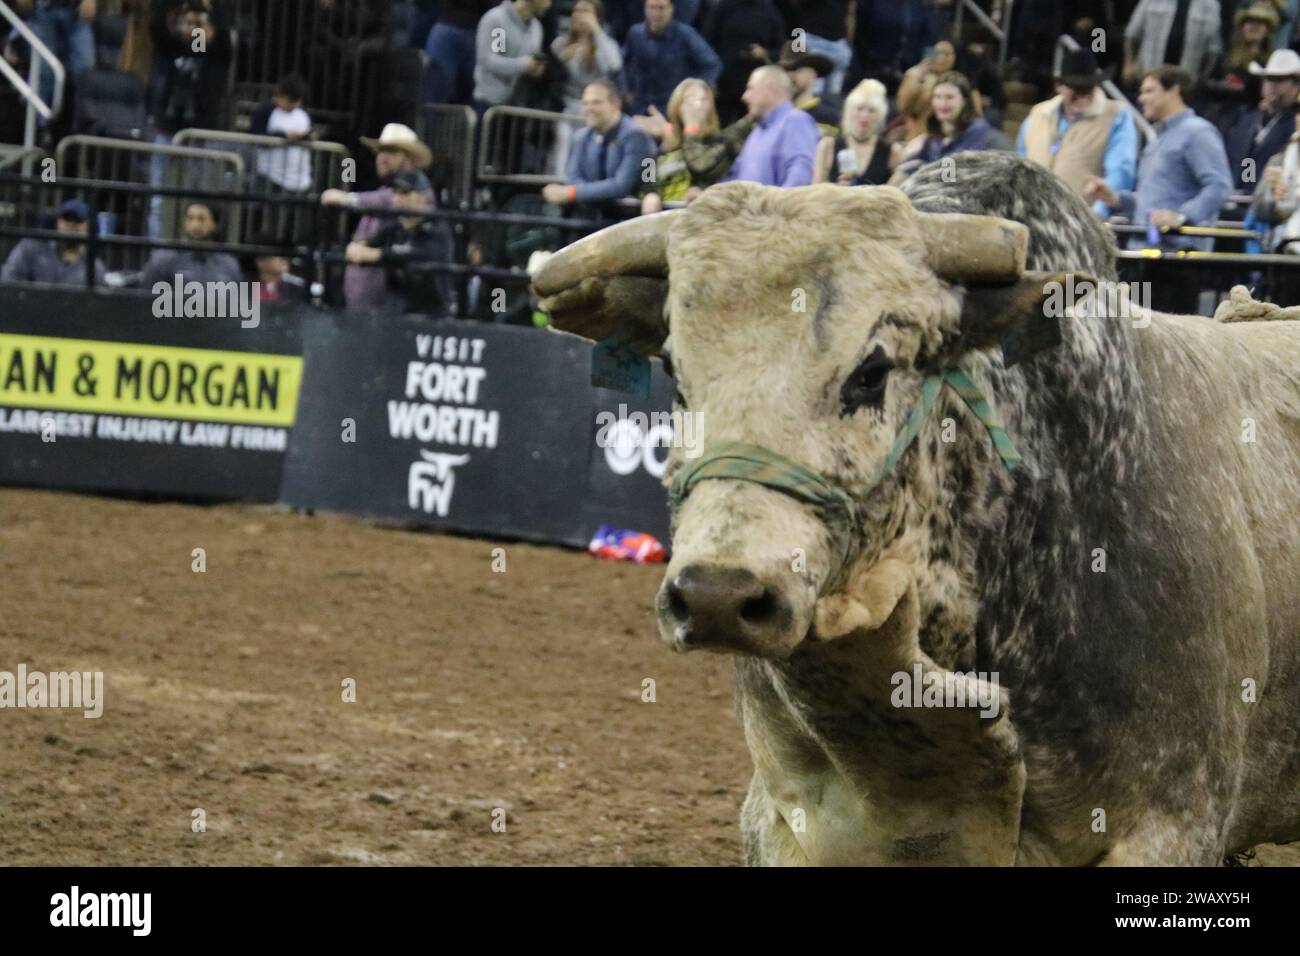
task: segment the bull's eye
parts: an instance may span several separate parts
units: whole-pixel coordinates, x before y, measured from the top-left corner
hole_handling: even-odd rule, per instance
[[[861,408],[878,408],[882,406],[889,371],[893,368],[893,363],[881,347],[877,346],[873,351],[846,379],[841,392],[842,416],[849,416]]]

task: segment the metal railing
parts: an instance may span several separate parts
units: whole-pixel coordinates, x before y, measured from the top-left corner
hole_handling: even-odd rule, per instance
[[[353,158],[350,151],[342,143],[308,140],[290,141],[281,137],[192,128],[179,131],[173,138],[173,145],[237,153],[242,157],[247,171],[241,185],[244,194],[269,197],[286,194],[314,195],[330,188],[346,188],[348,170]],[[246,240],[260,233],[268,233],[298,240],[311,228],[310,218],[298,207],[275,204],[262,206],[253,205],[245,211],[239,236]]]
[[[975,19],[983,25],[997,41],[999,49],[997,61],[1000,70],[1005,67],[1008,55],[1010,27],[1013,9],[1013,0],[1003,0],[1002,21],[1001,26],[973,0],[961,0],[955,5],[953,33],[954,37],[960,37],[964,10],[969,11]]]
[[[56,151],[56,167],[61,181],[68,177],[166,188],[216,190],[237,194],[243,191],[245,183],[245,164],[242,156],[233,152],[87,136],[77,135],[63,138]],[[113,216],[114,231],[127,234],[175,237],[182,233],[184,202],[177,194],[150,195],[146,193],[117,192],[112,194],[112,204],[100,211]],[[231,240],[241,235],[242,209],[236,204],[222,220],[225,237]],[[137,267],[139,263],[113,262],[111,268]]]
[[[582,117],[570,114],[507,106],[489,108],[484,115],[481,130],[477,177],[480,182],[538,186],[561,180],[557,170],[564,167],[555,150],[566,141],[559,132],[562,126],[571,129],[584,123]]]
[[[1157,137],[1154,128],[1142,114],[1112,81],[1104,79],[1098,84],[1109,98],[1119,101],[1130,114],[1145,142],[1149,142]],[[1067,34],[1063,34],[1058,38],[1054,53],[1053,66],[1053,75],[1058,76],[1064,52],[1073,52],[1081,49],[1077,41]]]
[[[17,146],[6,144],[0,144],[0,172],[21,164],[24,168],[25,174],[30,175],[30,166],[44,158],[46,154],[41,148],[34,146]]]
[[[379,67],[388,42],[388,4],[365,0],[237,0],[231,5],[240,40],[235,52],[234,100],[254,97],[287,73],[299,73],[306,79],[309,90],[308,104],[315,119],[349,122],[361,115],[367,97],[374,92],[365,83],[367,72],[374,73]]]
[[[28,44],[32,52],[28,78],[26,82],[4,57],[0,57],[0,72],[26,101],[27,107],[24,135],[24,147],[35,146],[36,118],[38,113],[47,123],[58,117],[62,109],[66,72],[61,62],[4,1],[0,0],[0,14]],[[43,62],[53,73],[54,85],[49,104],[39,95],[40,69]],[[23,174],[30,174],[31,158],[23,159]]]
[[[427,104],[419,111],[416,131],[421,141],[433,152],[435,176],[445,182],[451,204],[462,207],[472,202],[474,186],[474,148],[478,122],[476,114],[470,107],[451,104]],[[446,175],[437,176],[440,171]]]

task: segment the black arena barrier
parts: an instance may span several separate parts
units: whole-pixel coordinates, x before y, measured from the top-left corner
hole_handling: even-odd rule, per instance
[[[10,286],[0,287],[0,484],[209,500],[279,501],[294,507],[357,515],[397,524],[584,547],[600,524],[648,532],[668,544],[667,497],[659,481],[672,439],[671,383],[654,362],[649,400],[590,386],[591,344],[550,330],[373,313],[323,312],[308,305],[261,307],[255,324],[235,313],[224,319],[158,315],[155,296]]]
[[[303,402],[287,462],[281,499],[292,506],[363,515],[388,521],[474,533],[585,546],[600,523],[652,533],[667,542],[666,494],[651,470],[660,475],[667,448],[634,447],[629,428],[618,446],[606,449],[596,444],[620,438],[611,428],[601,435],[600,412],[618,416],[620,402],[627,408],[624,417],[636,427],[632,412],[671,407],[671,386],[656,362],[650,403],[639,403],[630,396],[590,386],[590,344],[571,336],[532,328],[352,313],[321,315],[304,329],[305,386]]]

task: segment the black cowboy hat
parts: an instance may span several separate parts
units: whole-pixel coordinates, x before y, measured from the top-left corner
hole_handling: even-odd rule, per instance
[[[793,41],[787,41],[782,48],[778,65],[787,70],[791,70],[806,67],[814,69],[818,77],[828,76],[834,70],[834,64],[830,59],[822,55],[806,51],[800,52],[795,51],[793,47]]]
[[[1102,74],[1095,57],[1089,50],[1080,49],[1065,52],[1056,78],[1058,82],[1071,87],[1094,87],[1099,84]]]

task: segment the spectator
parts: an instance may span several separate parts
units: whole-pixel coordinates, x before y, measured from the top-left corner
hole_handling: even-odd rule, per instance
[[[932,94],[938,79],[954,70],[956,61],[955,49],[949,41],[941,41],[928,51],[924,59],[904,74],[897,93],[897,105],[903,121],[902,141],[909,142],[925,134],[931,111]]]
[[[599,0],[577,0],[571,14],[567,32],[556,36],[551,45],[551,51],[565,67],[566,77],[563,92],[565,112],[576,115],[582,115],[582,94],[588,84],[599,79],[614,81],[622,68],[622,55],[618,45],[603,29],[603,8]]]
[[[539,79],[545,75],[547,62],[543,52],[543,27],[540,19],[550,8],[552,0],[504,0],[485,13],[478,23],[476,38],[476,61],[474,69],[474,104],[480,114],[492,106],[509,104],[514,96],[521,76]]]
[[[160,281],[171,285],[179,274],[181,282],[240,282],[241,272],[236,258],[226,253],[186,249],[161,249],[154,252],[144,266],[141,283],[144,288],[150,290]],[[184,238],[192,242],[215,242],[219,223],[216,211],[205,201],[192,201],[185,207]]]
[[[744,115],[742,96],[749,75],[756,68],[770,61],[787,37],[784,19],[774,0],[721,0],[713,8],[700,31],[722,62],[722,71],[718,80],[717,107],[721,123],[730,124]]]
[[[1191,89],[1193,80],[1182,68],[1166,65],[1150,71],[1143,79],[1138,101],[1146,118],[1156,126],[1157,138],[1147,146],[1140,160],[1135,191],[1116,192],[1101,177],[1089,176],[1085,186],[1085,198],[1102,200],[1115,213],[1126,215],[1135,224],[1151,227],[1155,231],[1213,222],[1233,187],[1223,143],[1218,131],[1186,105],[1183,93]],[[1210,240],[1167,234],[1147,237],[1147,243],[1168,248],[1209,250]],[[1128,246],[1142,247],[1143,238],[1134,236]]]
[[[68,199],[58,208],[55,230],[69,239],[48,239],[26,238],[16,244],[0,269],[0,280],[75,286],[85,286],[87,275],[85,237],[88,233],[90,216],[87,205],[82,200]],[[94,286],[104,286],[105,268],[100,260],[94,262]]]
[[[1217,0],[1140,0],[1129,21],[1124,34],[1125,57],[1123,71],[1124,82],[1131,86],[1138,77],[1148,75],[1152,69],[1164,64],[1178,65],[1190,76],[1209,75],[1223,51],[1220,29],[1220,8]]]
[[[29,15],[27,25],[34,34],[64,66],[69,78],[74,82],[85,72],[96,67],[96,53],[92,24],[97,12],[97,0],[15,0],[15,7],[20,15]],[[42,68],[38,94],[47,103],[53,102],[54,76],[48,68]]]
[[[1300,96],[1300,57],[1294,50],[1276,50],[1263,68],[1251,63],[1250,72],[1263,78],[1262,95],[1258,108],[1244,112],[1230,128],[1225,143],[1230,169],[1237,188],[1246,193],[1253,190],[1265,165],[1289,142],[1296,130],[1296,115],[1297,101]]]
[[[820,74],[813,84],[812,95],[838,99],[853,55],[850,39],[851,0],[783,0],[785,19],[790,30],[800,29],[804,31],[803,39],[804,43],[799,52],[823,56],[831,62],[833,68],[826,74]]]
[[[380,187],[369,192],[349,193],[336,189],[328,189],[320,196],[323,205],[345,206],[366,210],[391,208],[394,194],[389,186],[398,172],[428,168],[432,159],[431,152],[410,128],[401,124],[387,124],[378,139],[363,138],[362,142],[375,153],[375,164]],[[348,308],[380,308],[386,296],[383,271],[349,264],[344,275],[344,302]],[[384,217],[363,214],[352,235],[353,243],[367,243],[387,224]]]
[[[429,64],[427,73],[426,92],[429,102],[468,105],[472,102],[476,61],[476,29],[483,17],[493,5],[492,0],[442,0],[441,11],[437,21],[429,31],[424,46]]]
[[[398,304],[401,311],[440,315],[449,314],[455,298],[450,274],[436,266],[452,263],[454,259],[452,235],[446,223],[418,215],[393,217],[368,240],[351,242],[346,251],[347,261],[354,267],[379,272],[384,279],[388,302]],[[392,208],[422,212],[434,206],[433,190],[428,180],[418,169],[405,169],[393,176],[391,182]]]
[[[543,199],[548,203],[560,206],[577,204],[583,208],[579,215],[596,216],[601,213],[600,205],[633,196],[641,185],[643,172],[655,153],[651,140],[621,109],[622,98],[616,85],[606,80],[595,80],[583,90],[582,103],[585,128],[577,134],[569,162],[566,184],[550,183],[543,188]]]
[[[251,115],[250,132],[259,135],[282,137],[288,144],[310,138],[312,122],[303,105],[306,93],[306,82],[297,74],[289,74],[280,80],[271,99],[259,105]],[[300,193],[310,190],[313,184],[311,154],[305,147],[287,145],[283,147],[257,149],[256,169],[259,174],[281,189],[289,192]]]
[[[768,65],[757,69],[751,74],[743,99],[757,125],[748,137],[727,178],[731,180],[744,180],[785,187],[808,185],[812,182],[812,164],[818,141],[817,125],[809,114],[795,108],[792,103],[793,88],[787,73],[780,66]]]
[[[1271,3],[1261,0],[1235,13],[1235,30],[1226,58],[1226,72],[1230,75],[1245,75],[1255,64],[1264,65],[1274,49],[1274,35],[1279,23],[1278,12]]]
[[[857,0],[854,19],[853,58],[848,77],[849,86],[864,78],[875,78],[883,83],[891,96],[898,90],[905,69],[925,59],[928,51],[939,39],[939,24],[927,0]]]
[[[1279,19],[1277,9],[1268,0],[1260,0],[1235,13],[1232,37],[1221,70],[1213,77],[1202,77],[1198,85],[1198,102],[1201,115],[1219,128],[1227,136],[1232,124],[1260,100],[1261,84],[1253,69],[1265,65],[1274,49],[1274,35]]]
[[[562,95],[565,113],[582,116],[582,93],[588,83],[598,79],[615,81],[622,67],[622,57],[619,45],[603,30],[603,8],[599,0],[577,0],[571,14],[567,32],[556,36],[551,45],[551,52],[564,69],[565,77]],[[554,168],[558,171],[566,170],[575,127],[567,123],[557,123],[555,129]]]
[[[1269,250],[1280,253],[1300,254],[1300,205],[1296,198],[1300,195],[1300,134],[1296,134],[1282,151],[1270,158],[1264,170],[1250,208],[1251,217],[1257,222],[1274,227],[1268,246]]]
[[[721,180],[731,167],[753,125],[753,121],[747,117],[722,130],[711,88],[700,79],[686,79],[680,84],[669,99],[667,120],[659,122],[659,134],[665,151],[656,159],[656,174],[642,198],[642,214],[661,211],[664,201],[689,201],[703,189]]]
[[[155,10],[152,28],[156,66],[155,85],[152,94],[151,115],[163,141],[170,141],[171,135],[185,128],[223,128],[227,80],[232,51],[230,31],[201,0],[187,0],[178,19],[172,19],[170,7],[162,5]]]
[[[994,129],[1000,129],[1007,101],[1000,69],[988,46],[979,42],[968,42],[959,53],[955,69],[970,79],[973,89],[978,93],[983,117]]]
[[[256,284],[258,299],[263,304],[290,304],[306,302],[308,298],[308,288],[305,280],[290,273],[291,264],[289,258],[281,254],[251,256],[252,269],[245,270]],[[284,246],[283,238],[268,233],[262,233],[252,238],[252,244],[267,247]]]
[[[831,98],[817,95],[814,91],[818,78],[827,76],[833,69],[833,62],[827,57],[818,53],[793,51],[793,42],[785,43],[778,65],[787,71],[794,93],[792,102],[795,107],[808,113],[814,118],[822,135],[834,137],[838,134],[841,115]]]
[[[884,129],[888,113],[888,106],[884,84],[877,80],[863,80],[846,98],[839,133],[836,137],[824,136],[819,143],[815,159],[814,183],[828,182],[849,185],[881,185],[887,183],[894,167],[902,156],[902,146],[889,144],[884,137]]]
[[[907,146],[904,162],[900,164],[894,178],[896,182],[910,174],[919,166],[960,152],[991,149],[1005,149],[1007,144],[1002,134],[993,128],[980,116],[977,94],[973,94],[968,80],[963,74],[953,71],[940,76],[934,86],[926,134],[915,139]]]
[[[721,73],[722,63],[703,37],[691,26],[674,20],[672,0],[645,0],[645,21],[630,28],[623,52],[624,82],[631,100],[631,111],[636,114],[647,113],[651,105],[661,112],[666,109],[669,96],[682,80],[691,77],[702,78],[711,85],[716,83]]]
[[[1017,142],[1019,154],[1053,171],[1068,186],[1082,196],[1088,176],[1100,176],[1115,193],[1131,190],[1135,183],[1138,145],[1136,126],[1123,101],[1108,99],[1099,87],[1101,73],[1094,56],[1086,48],[1064,54],[1056,81],[1056,97],[1035,105],[1021,125]],[[1104,204],[1096,202],[1094,209],[1101,218],[1109,215]]]

